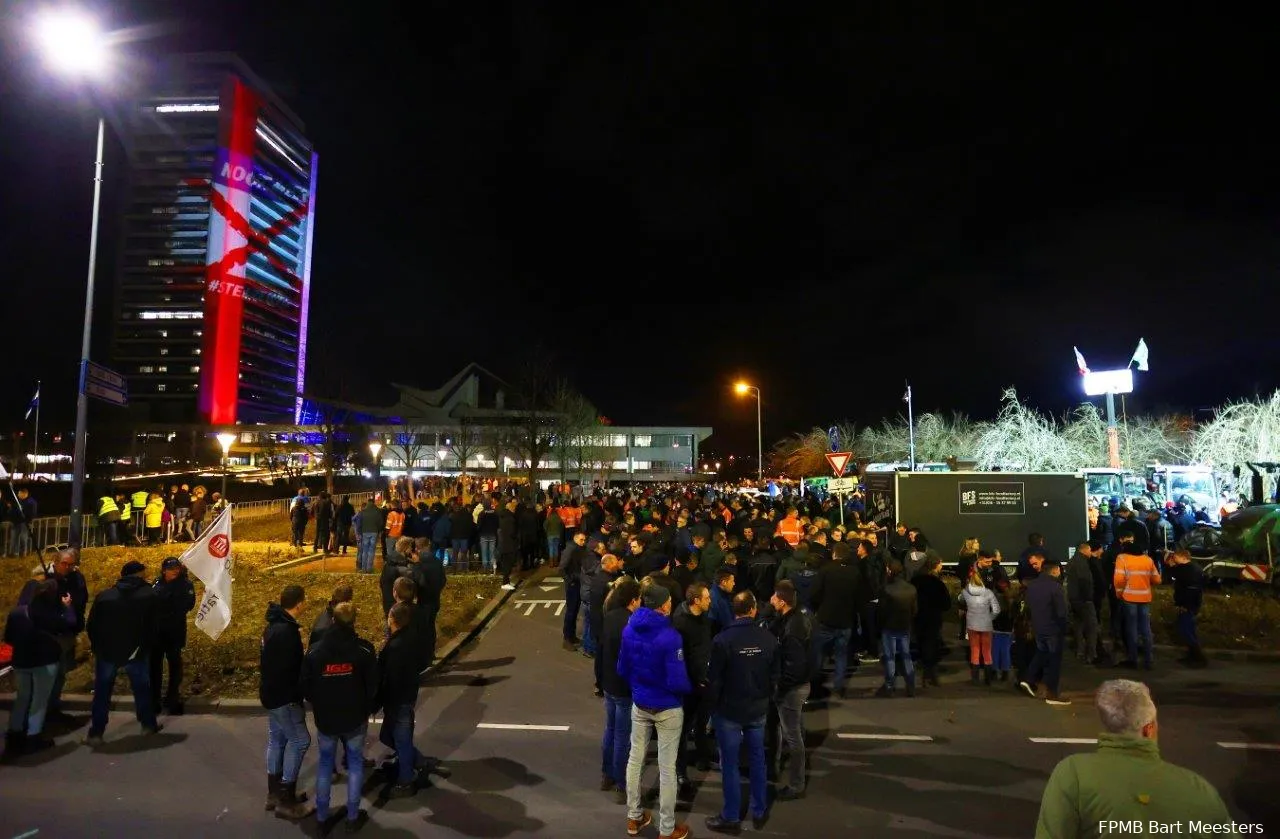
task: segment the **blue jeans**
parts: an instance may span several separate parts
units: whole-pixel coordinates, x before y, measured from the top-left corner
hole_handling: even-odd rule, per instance
[[[848,662],[848,648],[852,633],[851,629],[831,628],[818,624],[814,633],[814,641],[819,669],[814,679],[815,683],[821,683],[821,667],[828,649],[833,647],[835,667],[833,678],[833,688],[838,691],[844,688],[846,679]]]
[[[150,656],[139,656],[123,665],[116,665],[100,659],[95,660],[94,694],[92,701],[90,735],[101,736],[106,727],[110,702],[117,673],[123,668],[128,676],[135,703],[136,717],[144,728],[157,728],[157,723],[150,685]]]
[[[8,553],[18,557],[22,557],[31,552],[31,542],[29,526],[26,522],[13,523],[10,533]]]
[[[379,535],[378,533],[361,533],[359,543],[357,550],[357,568],[361,571],[372,571],[373,569],[375,551]]]
[[[885,675],[885,685],[892,688],[896,680],[896,657],[901,654],[903,661],[903,675],[906,682],[911,683],[914,679],[914,667],[910,652],[910,632],[898,632],[882,631],[881,635],[882,647],[882,659]]]
[[[496,536],[482,536],[479,541],[482,566],[483,570],[490,571],[494,570],[496,551],[496,547],[497,541]]]
[[[467,556],[469,545],[469,539],[451,539],[453,557],[455,561],[460,561]]]
[[[992,637],[992,668],[997,671],[1008,671],[1012,669],[1011,661],[1012,633],[995,631]]]
[[[731,822],[741,822],[741,780],[739,768],[740,747],[745,739],[747,745],[750,771],[750,809],[753,817],[763,817],[767,810],[767,770],[764,738],[766,717],[762,717],[744,725],[716,715],[713,722],[720,751],[720,758],[724,804],[721,814],[723,820]]]
[[[1145,647],[1143,653],[1144,662],[1149,666],[1153,663],[1153,635],[1150,620],[1150,604],[1125,602],[1123,606],[1124,630],[1127,658],[1131,661],[1137,661],[1139,632],[1145,641]]]
[[[297,781],[302,762],[311,744],[311,736],[306,724],[305,710],[300,703],[291,703],[268,710],[268,739],[266,755],[267,772],[271,775],[280,775],[285,784]]]
[[[384,709],[384,720],[379,737],[380,742],[395,750],[397,762],[397,785],[407,785],[413,782],[419,757],[419,753],[414,744],[415,710],[413,704],[405,703]]]
[[[42,732],[48,707],[48,703],[60,664],[56,662],[51,664],[28,668],[15,668],[18,683],[17,690],[9,721],[9,730],[17,732],[25,731],[29,736],[37,736]]]
[[[1182,609],[1177,613],[1176,626],[1184,641],[1193,652],[1200,647],[1196,619],[1196,611],[1188,609]]]
[[[625,789],[626,769],[629,757],[629,746],[631,735],[631,717],[632,699],[628,697],[615,697],[606,692],[604,698],[604,705],[606,717],[602,745],[602,774],[615,782],[619,789]]]
[[[1064,633],[1049,635],[1037,633],[1035,638],[1036,650],[1027,671],[1025,681],[1034,686],[1040,681],[1042,674],[1045,687],[1051,696],[1056,696],[1059,690],[1060,674],[1064,648]]]
[[[576,581],[565,580],[565,609],[562,632],[563,640],[573,642],[577,637],[577,620],[581,606],[581,585]]]
[[[581,602],[581,607],[584,625],[581,640],[581,649],[585,654],[594,656],[596,653],[596,640],[592,631],[591,616],[591,605],[585,598]]]
[[[363,750],[368,727],[366,722],[353,731],[338,735],[329,735],[318,731],[319,761],[317,772],[315,801],[317,819],[321,822],[327,821],[330,814],[330,794],[338,742],[343,741],[347,760],[347,819],[352,822],[358,818],[364,777]]]
[[[547,541],[548,559],[553,562],[558,561],[560,555],[561,537],[557,536],[548,536]]]

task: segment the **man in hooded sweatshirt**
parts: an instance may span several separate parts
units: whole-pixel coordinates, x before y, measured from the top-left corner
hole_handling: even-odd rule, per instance
[[[158,615],[158,602],[155,592],[143,577],[145,566],[136,560],[125,563],[115,586],[98,593],[90,610],[87,629],[95,657],[94,690],[90,728],[86,740],[87,745],[95,748],[103,744],[103,733],[107,723],[109,706],[117,672],[123,669],[128,675],[135,703],[136,713],[144,734],[155,734],[163,728],[157,723],[150,682],[150,650],[155,641]]]
[[[279,602],[270,604],[265,615],[266,625],[260,642],[259,695],[261,704],[268,711],[268,743],[267,752],[268,796],[265,809],[276,812],[277,817],[298,820],[310,813],[305,793],[297,793],[296,788],[300,768],[311,743],[299,682],[299,676],[304,655],[299,619],[306,607],[305,590],[299,585],[288,585],[282,590]]]
[[[632,737],[625,782],[627,798],[627,833],[633,837],[652,822],[652,814],[641,807],[641,776],[651,734],[656,734],[658,742],[659,790],[659,839],[685,839],[689,834],[688,826],[675,822],[675,807],[677,798],[676,757],[683,720],[683,697],[692,690],[684,660],[681,637],[669,619],[672,607],[670,592],[665,586],[650,585],[643,594],[643,605],[633,613],[624,631],[617,672],[629,682],[632,694]]]

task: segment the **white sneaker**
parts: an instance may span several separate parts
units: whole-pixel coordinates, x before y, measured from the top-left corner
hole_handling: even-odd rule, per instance
[[[501,586],[501,589],[509,591],[514,591],[516,588],[515,584],[508,583]]]

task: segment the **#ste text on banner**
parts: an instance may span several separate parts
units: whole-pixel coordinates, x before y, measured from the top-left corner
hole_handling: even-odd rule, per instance
[[[204,583],[205,591],[195,619],[195,625],[213,639],[217,639],[230,623],[232,603],[231,507],[229,503],[200,538],[187,549],[180,558],[184,565]]]

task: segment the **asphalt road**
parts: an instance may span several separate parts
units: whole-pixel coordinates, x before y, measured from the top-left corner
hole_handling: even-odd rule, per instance
[[[809,794],[804,801],[778,804],[761,836],[833,836],[846,827],[870,837],[1025,837],[1032,833],[1043,785],[1057,760],[1089,743],[1031,741],[1094,738],[1097,728],[1088,693],[1110,673],[1069,666],[1063,692],[1078,701],[1068,708],[1051,708],[1005,688],[972,688],[957,661],[944,674],[943,686],[911,699],[872,699],[879,677],[869,668],[851,680],[849,699],[816,704],[806,713],[811,768]],[[598,789],[603,709],[593,695],[589,660],[561,649],[559,581],[552,578],[520,590],[475,644],[422,691],[417,745],[452,771],[410,800],[380,801],[380,784],[368,783],[365,802],[373,818],[361,833],[379,837],[432,835],[470,837],[625,835],[625,810]],[[264,718],[191,716],[168,720],[163,734],[143,740],[129,715],[115,714],[99,752],[77,745],[84,729],[59,738],[57,749],[0,768],[0,838],[135,835],[163,837],[282,837],[319,834],[313,821],[291,824],[262,812]],[[1280,773],[1280,667],[1220,664],[1199,672],[1160,662],[1149,679],[1160,708],[1162,749],[1167,759],[1195,769],[1217,786],[1238,820],[1264,823],[1270,835],[1280,835],[1280,797],[1273,792]],[[697,796],[681,813],[697,835],[707,835],[702,818],[719,810],[721,788],[717,773],[700,780]],[[313,747],[303,768],[303,785],[313,785],[316,751]],[[1262,745],[1272,749],[1224,747],[1220,743]],[[656,771],[650,763],[645,784],[656,784]],[[371,755],[386,751],[372,738]],[[335,785],[335,805],[346,787]]]

